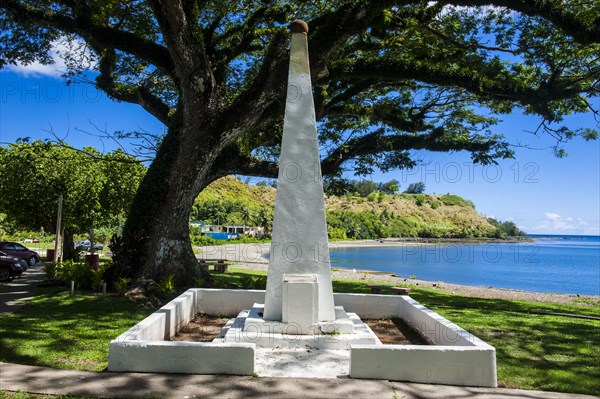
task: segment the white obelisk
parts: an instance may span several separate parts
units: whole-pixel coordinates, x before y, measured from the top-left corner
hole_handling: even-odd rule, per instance
[[[316,275],[318,279],[318,321],[335,321],[335,312],[332,288],[324,198],[314,106],[311,85],[307,38],[308,26],[304,21],[296,20],[290,26],[291,34],[291,44],[287,96],[275,207],[273,231],[264,310],[264,320],[282,321],[282,296],[284,275]]]

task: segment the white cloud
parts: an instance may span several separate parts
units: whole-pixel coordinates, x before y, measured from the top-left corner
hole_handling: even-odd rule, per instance
[[[547,213],[545,214],[547,218],[547,219],[552,220],[560,220],[561,218],[561,216],[559,214],[555,213]]]
[[[60,51],[67,48],[63,43],[55,43],[49,53],[54,62],[53,64],[48,65],[44,65],[36,61],[28,65],[24,65],[19,63],[16,65],[10,65],[6,66],[6,70],[28,77],[32,77],[47,76],[59,78],[66,70],[66,66],[65,61],[59,54]]]
[[[600,231],[600,224],[597,220],[593,221],[589,221],[582,218],[574,218],[570,216],[564,217],[557,213],[551,212],[545,212],[545,218],[537,221],[537,225],[534,227],[523,227],[523,229],[529,233],[538,234],[561,234],[584,235],[598,235]]]
[[[87,70],[91,69],[95,63],[89,59],[90,54],[85,45],[77,39],[72,39],[64,37],[52,43],[52,47],[48,53],[54,62],[48,65],[41,64],[37,61],[27,65],[20,64],[14,65],[7,65],[6,70],[19,74],[26,77],[37,77],[44,76],[60,78],[67,70],[66,54],[71,53],[79,54],[75,56],[89,63]]]

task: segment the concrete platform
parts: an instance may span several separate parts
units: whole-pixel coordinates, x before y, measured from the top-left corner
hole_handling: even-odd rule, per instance
[[[224,328],[223,338],[217,338],[212,342],[235,343],[254,343],[257,347],[268,348],[293,349],[297,348],[302,349],[307,348],[337,350],[349,350],[351,345],[381,345],[380,341],[370,328],[354,313],[348,313],[340,306],[336,307],[336,320],[332,322],[317,323],[312,329],[313,334],[302,334],[297,325],[273,321],[269,321],[262,318],[263,304],[255,304],[251,309],[241,311],[236,318],[230,321]]]

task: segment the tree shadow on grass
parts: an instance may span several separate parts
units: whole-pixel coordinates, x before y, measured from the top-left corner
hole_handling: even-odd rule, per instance
[[[15,363],[95,370],[101,368],[108,358],[108,343],[113,339],[149,314],[150,310],[142,309],[134,303],[124,298],[116,297],[105,297],[79,293],[72,297],[61,288],[40,288],[37,296],[18,312],[0,318],[0,360]]]

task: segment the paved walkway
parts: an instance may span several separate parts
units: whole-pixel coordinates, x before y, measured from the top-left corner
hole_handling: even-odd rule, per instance
[[[35,266],[27,268],[29,269],[23,273],[21,277],[16,279],[9,283],[4,283],[0,284],[0,315],[2,315],[15,312],[25,305],[25,301],[32,298],[37,285],[45,279],[44,262],[38,262]]]
[[[460,398],[487,399],[574,399],[593,398],[590,396],[537,391],[531,391],[496,388],[478,388],[392,382],[384,380],[326,379],[274,378],[212,375],[158,374],[91,372],[64,370],[23,365],[0,363],[0,390],[20,391],[43,394],[89,396],[120,398],[156,397],[181,398],[213,398],[226,399],[249,398],[361,398],[447,399]]]

